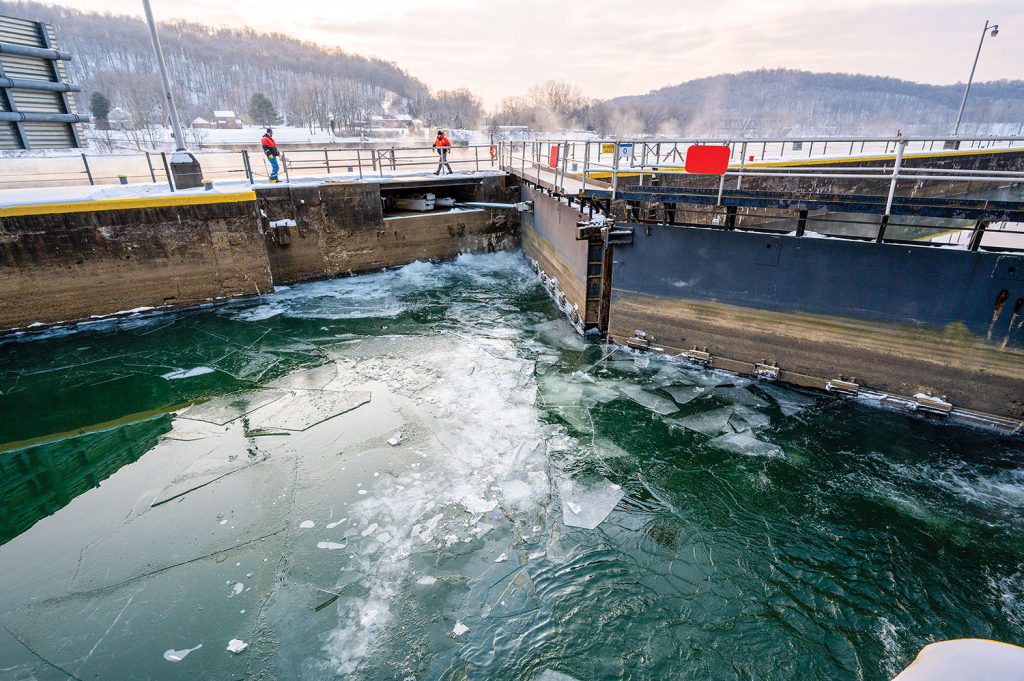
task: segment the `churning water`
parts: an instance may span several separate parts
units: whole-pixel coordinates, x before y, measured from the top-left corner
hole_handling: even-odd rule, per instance
[[[885,679],[898,672],[927,642],[965,636],[1024,642],[1024,447],[1008,437],[936,424],[584,341],[563,321],[519,256],[500,253],[288,288],[257,300],[55,331],[0,343],[0,424],[3,500],[0,510],[0,674],[3,678],[530,679]]]

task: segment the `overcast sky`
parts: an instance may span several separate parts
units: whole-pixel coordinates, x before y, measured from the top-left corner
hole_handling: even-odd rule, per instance
[[[779,67],[875,74],[941,84],[966,81],[985,19],[1000,23],[1000,36],[985,41],[976,79],[1024,79],[1024,0],[589,0],[585,2],[546,0],[150,0],[158,21],[181,18],[217,26],[250,26],[260,31],[277,31],[347,51],[392,60],[435,90],[464,86],[476,92],[490,107],[509,94],[520,94],[537,82],[552,79],[574,82],[589,96],[601,98],[640,93],[694,78],[749,69]],[[82,9],[142,16],[141,0],[65,0],[51,3]]]

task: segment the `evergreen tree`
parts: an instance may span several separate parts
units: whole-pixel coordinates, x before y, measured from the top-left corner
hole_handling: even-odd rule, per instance
[[[110,102],[107,97],[97,91],[93,91],[90,97],[90,109],[93,115],[97,120],[106,121],[108,117],[111,107]]]
[[[248,115],[251,120],[258,125],[272,125],[279,124],[281,120],[279,113],[273,104],[266,96],[258,92],[252,95],[248,104]]]

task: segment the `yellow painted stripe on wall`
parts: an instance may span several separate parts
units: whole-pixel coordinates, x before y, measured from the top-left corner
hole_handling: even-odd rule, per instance
[[[0,208],[0,218],[52,214],[59,214],[168,207],[187,205],[206,205],[224,203],[252,202],[257,199],[254,191],[233,193],[207,193],[135,198],[95,200],[76,202],[18,205]]]

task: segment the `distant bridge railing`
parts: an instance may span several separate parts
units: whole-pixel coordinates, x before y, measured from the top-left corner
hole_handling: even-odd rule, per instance
[[[170,153],[157,152],[117,153],[86,153],[68,155],[11,157],[0,159],[0,189],[13,189],[128,184],[158,184],[176,190],[169,172]],[[282,150],[284,162],[279,178],[281,182],[304,178],[329,177],[338,179],[384,177],[411,173],[432,172],[437,168],[438,156],[430,146],[406,147],[324,147],[320,149],[289,150],[284,144]],[[203,178],[207,180],[237,180],[241,183],[253,184],[266,181],[270,171],[265,155],[255,148],[241,151],[193,151],[203,168]],[[497,148],[489,145],[450,146],[448,160],[453,169],[476,172],[497,169]]]
[[[639,196],[649,203],[670,203],[674,196],[680,204],[699,204],[709,211],[712,224],[728,224],[729,228],[804,232],[883,241],[925,241],[975,249],[982,247],[1024,248],[1024,226],[1017,222],[1024,211],[1024,136],[940,138],[898,137],[814,138],[550,140],[499,143],[500,167],[560,196],[599,196],[607,200],[624,199],[631,203],[630,210],[639,213]],[[763,202],[765,206],[798,206],[801,196],[833,194],[832,206],[818,210],[758,210],[757,219],[736,220],[737,207],[759,205],[752,195],[768,189],[785,192],[785,200]],[[963,201],[993,199],[993,204],[1010,202],[1009,219],[989,219],[996,211],[911,206],[920,192],[921,183],[929,183],[927,196],[960,196]],[[685,170],[686,151],[693,145],[728,146],[729,165],[722,175],[687,174]],[[942,166],[948,159],[1020,151],[1022,159],[1006,164],[1009,170]],[[850,202],[849,216],[842,215],[842,192],[854,189],[877,197],[861,196]],[[863,219],[868,212],[882,218]]]

